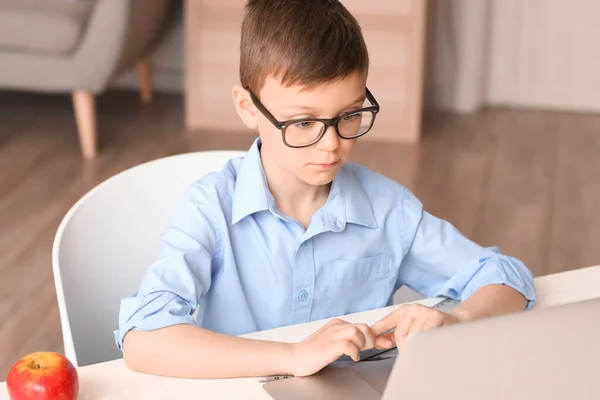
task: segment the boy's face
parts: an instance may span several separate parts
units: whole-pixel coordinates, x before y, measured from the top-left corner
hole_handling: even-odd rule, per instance
[[[264,163],[272,164],[309,185],[325,185],[331,182],[350,155],[356,143],[356,139],[343,139],[338,136],[334,127],[329,127],[318,142],[307,147],[293,148],[286,146],[283,141],[281,131],[270,122],[253,104],[247,91],[240,87],[236,87],[233,92],[237,110],[246,126],[253,129],[258,128],[262,143],[261,155]],[[344,112],[362,108],[365,101],[365,78],[358,74],[353,74],[345,79],[325,84],[303,91],[301,86],[284,87],[278,79],[268,77],[263,87],[257,95],[261,102],[278,121],[307,118],[334,118]]]

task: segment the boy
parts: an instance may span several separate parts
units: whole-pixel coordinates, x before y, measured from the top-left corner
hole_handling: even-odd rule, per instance
[[[357,165],[345,164],[359,137],[370,132],[380,107],[366,86],[368,54],[358,23],[337,0],[249,0],[242,28],[240,67],[241,85],[233,88],[234,105],[245,126],[258,130],[260,136],[243,159],[232,159],[221,171],[202,178],[186,192],[164,237],[162,256],[151,266],[136,295],[122,301],[119,330],[114,333],[129,368],[147,373],[190,378],[213,378],[286,374],[300,376],[313,374],[345,353],[357,361],[361,349],[399,346],[409,334],[462,321],[526,309],[536,300],[531,274],[521,262],[467,240],[449,224],[425,212],[415,196],[399,184]],[[301,343],[289,344],[238,338],[240,334],[382,307],[391,304],[394,291],[404,284],[429,297],[442,295],[464,300],[451,315],[415,305],[402,307],[371,327],[335,319]],[[389,328],[397,328],[393,334],[381,334]]]

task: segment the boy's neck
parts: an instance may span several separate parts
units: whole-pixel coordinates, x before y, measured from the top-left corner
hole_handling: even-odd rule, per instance
[[[277,165],[272,165],[270,161],[266,160],[261,157],[269,189],[275,200],[278,207],[284,214],[297,220],[307,229],[311,219],[315,212],[325,204],[329,195],[330,188],[330,184],[317,186],[308,184],[293,176]]]

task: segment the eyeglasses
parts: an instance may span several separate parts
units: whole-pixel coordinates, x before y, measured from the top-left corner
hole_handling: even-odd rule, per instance
[[[310,146],[318,142],[324,135],[326,131],[330,126],[334,126],[339,137],[345,139],[354,139],[364,135],[369,132],[374,124],[376,116],[380,109],[379,105],[370,91],[366,88],[366,97],[372,105],[361,109],[345,112],[338,116],[330,119],[308,118],[295,119],[283,121],[278,121],[266,108],[248,87],[244,87],[249,93],[253,102],[259,111],[277,128],[281,131],[284,144],[289,147],[296,148],[301,148]]]

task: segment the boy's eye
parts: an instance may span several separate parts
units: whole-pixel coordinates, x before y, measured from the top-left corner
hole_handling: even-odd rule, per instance
[[[313,121],[301,121],[294,124],[293,127],[298,128],[306,129],[311,127],[316,123]]]
[[[354,113],[356,114],[351,114],[347,115],[342,118],[345,121],[350,121],[357,118],[361,114],[357,113]]]

